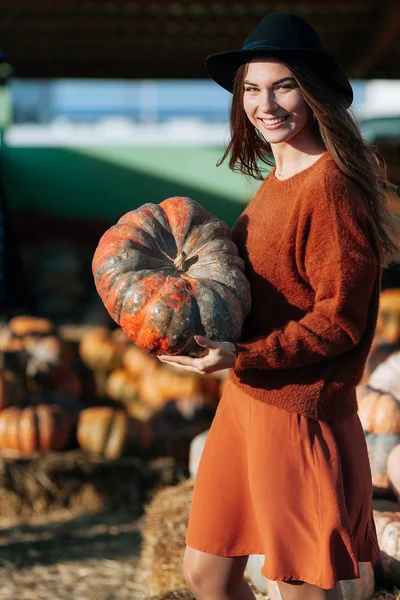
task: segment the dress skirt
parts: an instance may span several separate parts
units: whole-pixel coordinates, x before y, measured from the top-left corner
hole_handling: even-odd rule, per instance
[[[262,574],[270,580],[288,581],[299,580],[327,589],[334,587],[338,581],[359,578],[359,562],[370,562],[380,557],[372,510],[372,482],[365,438],[358,415],[332,421],[316,420],[269,405],[250,397],[231,381],[226,387],[217,409],[200,461],[195,483],[186,540],[188,546],[214,555],[230,557],[261,553],[265,558]]]

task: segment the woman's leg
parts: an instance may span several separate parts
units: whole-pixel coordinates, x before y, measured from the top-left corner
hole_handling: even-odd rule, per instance
[[[287,582],[277,582],[282,599],[283,600],[343,600],[341,588],[339,583],[334,589],[326,590],[310,584],[299,582],[285,583]]]
[[[224,557],[213,555],[199,551],[187,546],[185,552],[183,564],[183,573],[188,586],[195,596],[197,600],[255,600],[255,597],[243,576],[247,562],[249,556],[229,557]]]

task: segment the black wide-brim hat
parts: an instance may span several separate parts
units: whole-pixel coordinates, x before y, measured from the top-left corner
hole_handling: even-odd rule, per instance
[[[214,54],[207,57],[206,62],[206,69],[211,78],[228,91],[232,92],[237,69],[242,65],[249,62],[256,57],[267,55],[286,60],[290,66],[290,60],[300,60],[307,63],[318,72],[321,77],[345,99],[350,107],[353,100],[353,91],[349,81],[332,56],[323,51],[319,36],[312,26],[296,15],[276,12],[267,14],[251,33],[246,40],[242,49]]]

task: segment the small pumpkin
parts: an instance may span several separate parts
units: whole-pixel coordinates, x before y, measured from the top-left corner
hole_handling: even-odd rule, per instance
[[[142,422],[130,416],[123,410],[110,407],[91,407],[82,411],[79,418],[77,432],[78,443],[84,451],[103,456],[111,460],[117,459],[126,454],[138,453],[149,448],[152,440],[151,428],[149,422]]]
[[[367,383],[373,373],[381,363],[384,363],[390,356],[392,354],[398,350],[398,346],[394,344],[378,344],[375,342],[371,348],[370,352],[367,359],[361,381],[362,385],[363,384]]]
[[[387,433],[396,434],[400,434],[400,402],[390,394],[369,388],[363,394],[357,393],[358,405],[358,413],[363,427],[365,431],[377,434]]]
[[[391,451],[396,445],[400,444],[400,434],[380,434],[366,433],[365,436],[370,464],[373,487],[373,492],[375,497],[382,497],[387,496],[390,490],[387,468],[387,463],[388,457]]]
[[[390,483],[391,488],[395,491],[397,498],[400,498],[400,444],[394,447],[390,452],[387,461],[387,469],[388,479]]]
[[[55,324],[49,319],[40,317],[36,317],[28,315],[22,315],[11,318],[9,322],[9,327],[12,334],[17,337],[23,337],[27,335],[35,335],[39,336],[52,334],[55,333]]]
[[[193,339],[197,333],[214,340],[236,341],[240,336],[243,322],[250,309],[250,286],[244,274],[244,264],[232,239],[230,230],[224,222],[204,210],[201,205],[189,198],[173,197],[158,204],[146,204],[126,214],[103,235],[95,252],[92,265],[96,288],[110,315],[139,348],[152,354],[187,354],[197,357],[205,352]]]
[[[80,356],[84,364],[95,371],[102,371],[109,372],[114,369],[119,368],[122,364],[122,356],[123,352],[119,343],[112,339],[111,332],[107,327],[95,327],[92,329],[84,332],[81,338],[79,349]]]
[[[160,363],[158,359],[142,351],[131,343],[130,345],[125,351],[123,357],[123,366],[133,378],[137,379],[145,372],[154,372],[155,370],[160,368]]]
[[[374,563],[374,568],[377,584],[391,587],[400,585],[400,507],[397,506],[398,511],[382,511],[374,510],[374,519],[381,555],[380,559]]]
[[[380,364],[376,368],[371,375],[368,381],[368,386],[374,389],[389,393],[400,402],[400,351],[394,352]]]
[[[111,372],[107,378],[106,389],[106,394],[112,399],[127,403],[135,401],[138,397],[138,382],[122,367]]]
[[[374,338],[374,345],[385,344],[391,344],[400,347],[400,289],[387,289],[381,292],[377,323]]]
[[[48,405],[40,404],[36,406],[28,406],[24,408],[14,407],[5,408],[0,414],[0,450],[15,450],[23,453],[30,454],[36,451],[54,451],[63,450],[69,443],[72,431],[72,419],[67,411],[56,405]]]
[[[117,344],[120,348],[122,353],[124,353],[128,348],[132,346],[132,342],[130,339],[123,331],[120,327],[116,327],[118,328],[113,329],[110,334],[110,339]]]
[[[202,393],[203,389],[202,377],[198,374],[194,373],[180,372],[167,367],[162,367],[154,373],[148,372],[143,374],[138,383],[138,394],[141,400],[155,409],[160,408],[170,399],[174,399],[184,397],[194,396]]]

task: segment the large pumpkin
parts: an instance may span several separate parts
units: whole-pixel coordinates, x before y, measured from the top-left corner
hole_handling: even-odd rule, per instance
[[[146,204],[126,214],[102,236],[93,258],[93,271],[96,287],[109,313],[138,347],[152,354],[185,354],[196,356],[204,353],[192,338],[198,333],[214,340],[235,341],[240,337],[243,321],[250,309],[250,288],[244,273],[244,265],[232,240],[230,230],[224,222],[207,212],[195,201],[182,197],[172,197],[158,204]]]
[[[7,408],[0,412],[0,450],[15,450],[29,454],[36,451],[62,450],[68,445],[72,430],[72,419],[69,413],[57,405],[39,405],[37,406],[29,406],[24,408],[12,407]]]

